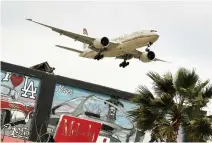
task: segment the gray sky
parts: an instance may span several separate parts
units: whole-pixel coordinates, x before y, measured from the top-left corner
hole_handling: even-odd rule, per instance
[[[146,85],[151,88],[151,81],[145,74],[151,70],[162,74],[168,71],[176,72],[179,67],[185,67],[190,69],[195,68],[197,72],[203,80],[208,79],[212,80],[212,69],[211,65],[212,47],[211,37],[212,29],[212,2],[132,2],[73,2],[69,1],[64,2],[37,1],[33,2],[2,2],[1,17],[1,60],[7,62],[28,67],[46,61],[52,66],[56,68],[56,74],[106,86],[130,92],[134,92],[139,84]],[[160,39],[150,48],[155,52],[157,57],[173,62],[169,64],[157,62],[151,63],[143,63],[137,60],[131,60],[129,66],[123,69],[119,67],[120,60],[110,59],[106,59],[98,61],[94,60],[81,58],[75,53],[54,47],[58,44],[82,50],[82,44],[64,36],[60,36],[56,33],[47,28],[32,23],[25,20],[25,18],[31,18],[40,22],[63,29],[81,33],[84,27],[88,29],[89,35],[98,38],[104,36],[111,38],[139,30],[146,29],[154,29],[158,30],[160,34]]]
[[[210,61],[212,54],[212,45],[211,40],[212,26],[212,3],[208,2],[135,2],[75,2],[69,1],[64,2],[36,1],[34,2],[2,2],[1,26],[2,30],[2,49],[1,53],[3,61],[28,67],[46,61],[52,66],[56,68],[56,74],[116,88],[127,91],[134,92],[139,84],[150,85],[151,81],[147,78],[146,73],[151,70],[161,73],[168,71],[176,71],[178,67],[196,68],[202,79],[212,79]],[[159,39],[151,49],[155,52],[157,57],[173,62],[169,64],[157,62],[153,63],[143,63],[137,60],[131,60],[130,64],[127,68],[123,69],[119,67],[120,60],[110,59],[106,59],[99,61],[88,59],[78,57],[77,53],[73,53],[53,46],[57,44],[71,47],[82,50],[82,44],[64,36],[59,36],[59,34],[54,32],[49,29],[33,23],[26,21],[25,18],[30,18],[60,28],[76,32],[82,33],[82,28],[87,27],[89,35],[96,37],[106,36],[111,38],[139,30],[146,29],[155,29],[159,31],[160,35]]]

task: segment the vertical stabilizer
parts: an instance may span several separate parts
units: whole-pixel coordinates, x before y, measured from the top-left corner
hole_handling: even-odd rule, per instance
[[[86,28],[83,28],[83,34],[88,36],[88,33]],[[88,46],[89,45],[84,43],[83,45],[83,49],[86,49]]]

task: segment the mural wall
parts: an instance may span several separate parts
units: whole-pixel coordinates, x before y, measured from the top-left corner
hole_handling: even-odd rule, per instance
[[[60,84],[56,84],[56,85],[53,102],[52,105],[52,113],[50,117],[48,132],[52,132],[52,134],[54,134],[54,130],[58,122],[59,117],[63,114],[72,115],[84,118],[85,117],[89,117],[89,120],[97,119],[102,122],[106,123],[108,126],[109,124],[113,127],[117,127],[116,126],[120,127],[119,133],[117,133],[116,136],[119,136],[119,140],[121,140],[125,141],[126,137],[125,132],[128,132],[132,130],[133,126],[132,121],[128,118],[127,117],[126,112],[130,110],[135,107],[137,105],[133,103],[126,100],[120,99],[114,99],[110,97],[112,96],[97,93],[82,89],[70,86],[68,86]],[[132,141],[134,140],[135,136],[135,134],[130,137]],[[114,106],[110,105],[109,103],[111,103],[116,106]],[[122,134],[123,135],[117,135],[118,134]],[[123,134],[122,133],[123,130]]]
[[[60,84],[56,84],[55,93],[54,92],[54,97],[52,105],[53,106],[57,105],[71,99],[81,97],[86,97],[90,95],[94,95],[106,100],[111,99],[111,96],[104,94],[100,94],[96,92],[89,91],[87,90],[74,87]],[[123,110],[128,111],[137,106],[133,103],[128,101],[128,100],[119,99],[119,100],[124,106]]]
[[[33,113],[35,110],[36,101],[38,97],[39,93],[40,85],[40,79],[20,74],[1,70],[1,138],[13,137],[16,138],[27,140],[29,136],[29,131],[31,120],[32,116],[33,118]]]

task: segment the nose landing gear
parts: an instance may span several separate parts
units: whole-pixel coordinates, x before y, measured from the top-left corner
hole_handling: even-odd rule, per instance
[[[150,51],[149,47],[154,43],[150,42],[147,44],[147,48],[145,50],[146,52],[150,52]]]

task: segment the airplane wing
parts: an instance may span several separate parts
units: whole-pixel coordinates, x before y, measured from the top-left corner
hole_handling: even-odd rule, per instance
[[[83,53],[83,51],[78,50],[71,48],[63,46],[58,45],[54,45],[57,47],[71,51],[78,53]]]
[[[71,32],[57,28],[47,25],[34,21],[31,19],[27,19],[27,20],[38,24],[49,28],[56,32],[61,33],[59,34],[64,35],[68,37],[72,38],[83,43],[90,44],[94,43],[92,42],[97,38],[94,38],[84,35]]]
[[[81,34],[76,33],[72,32],[57,28],[44,24],[34,21],[31,19],[25,19],[27,20],[43,26],[51,29],[56,32],[62,34],[60,35],[64,35],[66,36],[76,40],[77,41],[81,41],[79,42],[85,43],[91,45],[93,44],[93,41],[97,38],[95,38]],[[117,46],[118,43],[117,43],[110,41],[109,47],[110,46]]]
[[[128,60],[132,58],[134,58],[139,59],[141,54],[143,53],[137,50],[132,50],[134,51],[126,52],[126,54],[130,54],[132,56],[129,56]],[[170,63],[170,62],[157,58],[156,58],[153,60],[151,61],[158,61],[163,62]],[[123,55],[121,56],[115,57],[118,59],[124,59]]]

